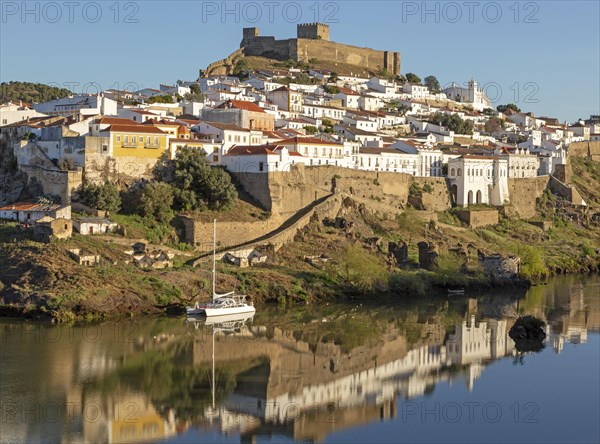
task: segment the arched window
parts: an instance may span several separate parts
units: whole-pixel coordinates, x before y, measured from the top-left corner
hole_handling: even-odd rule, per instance
[[[454,177],[455,175],[455,170],[456,169],[452,168],[450,173],[451,177]]]
[[[459,168],[457,170],[457,175],[459,178],[462,174],[462,170],[463,169]]]

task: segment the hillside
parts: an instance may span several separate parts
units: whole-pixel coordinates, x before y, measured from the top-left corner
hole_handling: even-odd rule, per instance
[[[314,219],[264,264],[245,269],[219,263],[218,288],[248,293],[258,302],[277,302],[281,304],[309,303],[321,300],[384,297],[392,300],[416,298],[452,287],[484,288],[493,284],[476,262],[465,262],[465,257],[455,252],[466,248],[486,254],[516,255],[521,258],[521,277],[534,280],[558,273],[597,271],[600,266],[600,222],[598,217],[570,206],[548,191],[539,202],[537,220],[553,221],[553,227],[546,231],[514,216],[501,216],[500,224],[472,230],[461,225],[453,209],[436,213],[438,222],[426,223],[433,213],[409,209],[394,219],[380,215],[374,202],[345,199],[343,213],[344,227],[336,226],[332,221]],[[191,267],[195,253],[183,250],[175,257],[173,269],[142,270],[128,263],[123,248],[128,241],[120,237],[75,236],[71,239],[42,244],[32,241],[31,234],[10,223],[0,224],[0,314],[23,316],[47,316],[57,320],[89,319],[161,312],[172,305],[180,307],[195,299],[207,300],[210,290],[210,264],[201,262],[198,267]],[[588,183],[582,192],[589,201],[596,200],[600,182],[596,172],[600,166],[597,162],[574,160],[574,170]],[[418,268],[418,244],[421,240],[439,245],[440,256],[436,267],[429,271]],[[80,266],[68,255],[69,248],[81,248],[102,257],[102,265],[93,267]],[[390,265],[387,246],[390,241],[408,244],[408,262],[401,267]],[[244,218],[261,216],[248,214],[254,207],[241,200],[237,205],[238,217]]]
[[[8,82],[2,82],[0,85],[0,104],[11,101],[15,103],[21,102],[32,103],[40,103],[55,99],[69,96],[71,93],[68,89],[55,87],[40,83],[36,83],[13,81]]]
[[[374,71],[368,70],[361,66],[343,63],[332,62],[328,60],[313,59],[307,64],[299,64],[299,66],[318,70],[326,70],[337,73],[339,75],[350,75],[351,73],[356,76],[367,77],[377,74]],[[245,56],[238,59],[238,63],[242,63],[251,71],[282,69],[298,66],[298,64],[292,61],[284,62],[263,57],[253,56]]]

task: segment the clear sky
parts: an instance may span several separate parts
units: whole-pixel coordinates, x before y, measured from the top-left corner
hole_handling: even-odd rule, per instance
[[[443,86],[451,82],[464,83],[472,77],[485,87],[494,104],[515,102],[524,110],[571,121],[600,113],[600,1],[458,1],[454,2],[418,1],[252,1],[248,2],[142,1],[83,1],[29,2],[1,0],[0,45],[0,81],[17,80],[58,84],[79,92],[110,88],[157,87],[159,83],[196,79],[200,68],[227,55],[239,47],[243,27],[258,26],[262,35],[274,35],[280,38],[294,37],[297,23],[320,21],[331,25],[331,40],[355,45],[401,52],[401,72],[415,72],[422,78],[433,73]]]

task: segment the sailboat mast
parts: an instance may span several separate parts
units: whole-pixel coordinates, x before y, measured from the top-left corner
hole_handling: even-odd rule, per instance
[[[215,392],[216,388],[215,373],[215,328],[213,325],[212,346],[212,406],[213,412],[214,414],[215,406]]]
[[[216,294],[216,219],[214,219],[213,224],[213,259],[212,280],[212,298],[214,301]]]

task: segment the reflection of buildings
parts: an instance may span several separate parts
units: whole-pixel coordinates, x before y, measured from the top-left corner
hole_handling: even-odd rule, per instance
[[[85,442],[94,443],[150,442],[176,435],[176,424],[173,412],[169,411],[165,418],[157,412],[155,408],[144,395],[128,392],[120,392],[117,399],[113,398],[109,401],[103,401],[99,396],[86,400],[88,406],[98,406],[102,414],[96,421],[89,420],[83,421],[83,435]],[[88,407],[89,413],[94,414]]]
[[[215,354],[218,365],[232,365],[240,361],[255,363],[237,374],[237,386],[221,406],[221,430],[226,433],[238,431],[247,439],[257,435],[286,434],[297,440],[321,441],[331,432],[375,420],[394,417],[398,396],[409,398],[427,395],[438,382],[463,380],[470,391],[489,361],[512,354],[512,341],[508,338],[507,321],[490,319],[476,323],[474,316],[456,326],[455,333],[449,335],[445,345],[424,345],[408,351],[405,338],[399,335],[374,347],[357,347],[349,353],[342,353],[339,346],[329,343],[320,343],[311,349],[309,344],[286,336],[284,332],[275,329],[270,339],[265,336],[244,337],[225,343],[215,343]],[[194,347],[194,363],[199,364],[207,362],[212,357],[212,346],[206,341],[198,341]]]
[[[506,336],[513,319],[474,318],[470,312],[465,320],[457,321],[453,332],[446,332],[445,322],[451,314],[444,308],[430,321],[415,313],[390,323],[375,345],[357,346],[347,350],[336,344],[320,340],[310,343],[289,331],[252,325],[230,337],[218,338],[215,349],[217,368],[226,368],[237,382],[232,391],[221,390],[223,402],[217,402],[218,415],[198,414],[190,418],[195,427],[241,435],[242,441],[251,441],[258,436],[276,434],[290,436],[295,439],[321,441],[334,431],[395,417],[399,398],[411,399],[429,395],[440,382],[464,384],[470,391],[490,361],[513,354],[513,342]],[[59,421],[50,420],[52,411],[27,413],[13,421],[5,413],[0,442],[93,442],[154,441],[174,436],[189,424],[170,410],[175,406],[151,404],[154,395],[127,383],[116,371],[132,361],[145,362],[146,353],[162,354],[164,350],[179,349],[181,361],[173,362],[196,370],[212,360],[212,340],[202,340],[193,329],[184,327],[180,320],[161,319],[155,322],[145,321],[130,343],[122,334],[115,340],[115,326],[105,326],[100,339],[95,341],[94,327],[87,328],[87,341],[80,330],[62,326],[62,337],[56,339],[57,329],[27,324],[11,324],[23,327],[23,333],[0,326],[3,410],[10,404],[33,406],[67,406]],[[559,352],[565,343],[586,343],[589,330],[596,331],[600,328],[600,308],[598,304],[598,285],[582,285],[569,281],[561,288],[560,280],[555,286],[533,287],[526,300],[520,301],[522,314],[533,313],[548,323],[548,342]],[[516,310],[508,311],[514,301],[507,304],[492,300],[488,313],[481,298],[476,310],[494,317],[512,316]],[[13,361],[4,357],[13,356],[27,356],[26,365],[10,369]],[[202,412],[207,399],[189,395]],[[408,324],[419,326],[419,335],[408,335]],[[94,409],[85,408],[97,404],[102,415],[93,422]],[[171,387],[156,387],[168,393]],[[33,355],[38,365],[30,365]],[[172,356],[165,352],[169,364]]]

